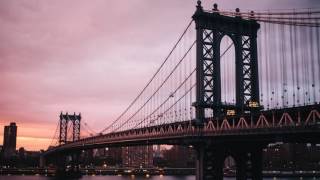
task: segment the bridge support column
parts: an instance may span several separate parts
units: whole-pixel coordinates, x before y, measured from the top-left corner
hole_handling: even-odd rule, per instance
[[[196,180],[223,180],[223,170],[225,158],[228,156],[232,156],[235,160],[236,164],[236,180],[246,180],[250,178],[253,180],[262,180],[262,150],[263,146],[252,144],[242,144],[240,143],[234,144],[230,144],[208,145],[202,144],[195,147],[197,153],[196,170]]]
[[[256,150],[252,152],[252,180],[262,180],[263,178],[262,169],[263,171],[262,165],[263,161],[262,163],[262,148],[260,148],[256,149]]]
[[[56,171],[55,176],[57,177],[61,177],[65,176],[66,172],[66,163],[67,165],[66,160],[67,162],[66,156],[61,154],[57,154],[54,158],[55,163],[56,167]]]
[[[75,152],[68,155],[64,154],[58,154],[56,158],[56,167],[57,165],[56,173],[56,177],[63,178],[74,178],[81,177],[81,174],[79,166],[80,153],[76,152]]]
[[[248,166],[247,162],[248,160],[246,156],[248,154],[244,153],[237,153],[236,162],[236,180],[246,180],[247,178],[247,164]]]
[[[81,176],[80,167],[79,169],[80,163],[80,154],[82,153],[78,152],[76,152],[72,154],[71,157],[71,171],[75,174],[77,174]]]
[[[252,146],[248,145],[246,149],[236,150],[236,152],[234,152],[236,163],[236,179],[239,180],[247,180],[250,176],[252,180],[262,180],[262,146]]]
[[[196,149],[197,153],[196,170],[196,180],[223,180],[223,163],[224,159],[220,155],[222,151],[220,151],[217,149],[215,149],[203,146],[198,146]]]

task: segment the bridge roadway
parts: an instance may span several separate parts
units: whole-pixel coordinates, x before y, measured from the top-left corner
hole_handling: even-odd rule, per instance
[[[195,145],[202,142],[211,141],[214,143],[227,143],[246,142],[250,143],[255,142],[260,143],[262,142],[269,143],[281,141],[282,142],[305,142],[320,143],[320,104],[316,104],[300,107],[295,107],[262,111],[250,114],[244,114],[241,116],[230,116],[217,120],[208,118],[206,123],[201,127],[195,125],[195,120],[191,121],[179,122],[148,127],[129,130],[121,132],[117,132],[95,136],[78,140],[79,141],[72,142],[49,149],[43,154],[46,156],[62,152],[65,153],[88,149],[108,147],[121,146],[151,145],[158,144],[183,145]]]

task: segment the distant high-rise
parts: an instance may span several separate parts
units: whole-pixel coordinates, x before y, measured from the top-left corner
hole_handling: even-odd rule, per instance
[[[161,147],[162,146],[158,145],[157,144],[154,157],[158,157],[157,158],[161,157]]]
[[[123,147],[122,150],[122,164],[124,167],[143,168],[153,167],[153,146],[149,145],[145,146],[139,146]]]
[[[11,157],[14,153],[15,154],[16,149],[16,145],[17,129],[16,123],[12,122],[9,126],[5,126],[4,128],[4,132],[3,149],[3,154],[5,158]]]

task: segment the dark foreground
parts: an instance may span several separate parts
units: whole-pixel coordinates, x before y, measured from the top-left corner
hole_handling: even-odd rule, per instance
[[[150,180],[195,180],[195,176],[148,176],[150,177],[144,176],[84,176],[78,179],[81,180],[134,180],[132,179],[139,180],[147,179]],[[43,176],[0,176],[0,180],[55,180],[55,178]],[[264,178],[264,180],[316,180],[319,178],[313,177],[295,177],[285,178],[272,177],[268,178]],[[224,180],[235,180],[235,178],[224,178]]]
[[[23,169],[15,168],[4,169],[0,168],[0,179],[8,179],[12,177],[19,178],[23,177],[25,178],[31,178],[37,179],[37,177],[41,178],[60,177],[83,177],[79,179],[97,177],[112,178],[114,179],[123,177],[124,180],[128,177],[133,178],[139,178],[143,177],[152,179],[158,177],[171,180],[173,176],[174,177],[178,177],[184,179],[191,177],[194,177],[195,172],[195,168],[158,168],[140,169],[118,168],[86,168],[80,169],[80,173],[78,172],[69,171],[65,172],[58,172],[53,168],[27,168]],[[320,179],[320,170],[313,170],[311,171],[263,171],[263,176],[267,179],[271,179],[275,180],[280,178],[281,180],[294,179]],[[225,179],[232,179],[236,175],[234,170],[229,170],[224,172]]]

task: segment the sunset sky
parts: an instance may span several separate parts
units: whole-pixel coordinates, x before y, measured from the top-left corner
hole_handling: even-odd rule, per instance
[[[133,99],[163,60],[177,39],[180,33],[186,26],[195,10],[196,0],[83,0],[54,1],[32,0],[0,0],[0,7],[0,145],[3,140],[3,126],[15,121],[18,126],[18,136],[17,148],[24,146],[27,150],[46,149],[50,143],[58,122],[60,112],[81,112],[84,122],[96,131],[100,131],[119,115]],[[234,9],[238,7],[244,10],[288,9],[297,8],[320,7],[320,0],[207,0],[202,2],[205,9],[211,9],[213,2],[218,3],[220,9]]]

